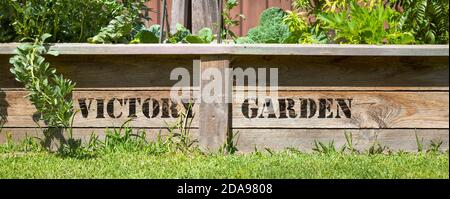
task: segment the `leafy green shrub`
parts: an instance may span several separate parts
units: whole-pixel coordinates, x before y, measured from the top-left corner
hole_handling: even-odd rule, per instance
[[[273,7],[266,10],[262,13],[259,24],[257,27],[250,29],[248,33],[247,38],[243,39],[237,39],[237,43],[279,43],[285,43],[286,40],[290,35],[289,29],[287,25],[282,22],[286,14],[282,9]]]
[[[144,5],[145,0],[129,0],[127,1],[123,1],[119,10],[119,14],[112,19],[106,27],[101,28],[99,33],[93,37],[88,39],[88,42],[93,43],[128,43],[132,41],[134,37],[138,30],[142,30],[143,24],[142,20],[141,10],[146,8]]]
[[[9,37],[0,37],[0,41],[4,42],[13,41],[19,41],[23,39],[30,41],[46,33],[53,35],[48,42],[85,42],[88,38],[93,36],[98,32],[100,28],[106,26],[110,20],[121,13],[125,4],[114,0],[23,0],[3,0],[0,4],[1,21],[2,27],[11,27],[12,29],[7,29],[7,34],[2,29],[0,35],[7,35]]]
[[[175,34],[171,35],[169,35],[169,37],[167,41],[168,43],[172,43],[173,44],[183,42],[186,37],[192,34],[190,32],[187,28],[180,24],[177,24],[176,26],[176,30],[177,30]]]
[[[413,32],[417,41],[421,43],[430,43],[445,44],[449,42],[449,0],[405,0],[402,4],[404,11],[401,23],[402,30],[409,31]]]
[[[154,25],[149,28],[142,27],[137,33],[134,37],[134,39],[129,43],[158,43],[159,41],[161,28],[160,25]]]
[[[238,19],[245,19],[245,16],[241,14],[237,14],[233,16],[231,14],[231,10],[240,4],[237,0],[226,0],[226,3],[224,8],[222,12],[223,20],[223,29],[221,34],[222,38],[223,39],[227,39],[227,36],[235,41],[238,38],[236,34],[231,30],[232,28],[240,25],[240,20]]]
[[[351,12],[352,5],[356,4],[367,9],[376,9],[380,4],[387,9],[395,10],[394,11],[393,17],[398,24],[394,24],[397,30],[397,33],[412,33],[415,39],[415,43],[424,44],[446,44],[449,40],[448,35],[449,23],[448,18],[449,4],[449,0],[391,0],[387,1],[375,0],[318,0],[314,1],[306,0],[295,0],[293,3],[293,7],[300,12],[307,13],[308,17],[313,19],[318,15],[342,13],[343,12]],[[318,25],[317,23],[313,23],[312,26]],[[370,16],[377,20],[375,16]],[[402,34],[392,34],[397,36]],[[403,43],[405,41],[399,41],[399,43]]]
[[[101,28],[100,32],[96,35],[93,37],[88,39],[89,44],[90,43],[127,43],[131,40],[131,36],[130,34],[133,29],[134,25],[133,23],[134,19],[133,17],[126,14],[115,17],[115,18],[109,22],[108,26]]]
[[[285,41],[285,43],[309,43],[307,44],[316,43],[327,43],[327,36],[321,28],[320,23],[313,26],[300,16],[300,14],[295,11],[287,11],[288,14],[284,17],[283,23],[284,23],[289,27],[290,35]]]
[[[184,41],[188,43],[211,43],[214,39],[214,35],[211,29],[209,28],[204,28],[200,30],[199,29],[198,35],[189,35],[185,37]]]
[[[51,36],[49,34],[45,34],[33,43],[28,43],[20,45],[17,49],[17,55],[11,58],[10,62],[13,66],[10,70],[16,79],[18,81],[24,84],[29,93],[27,96],[37,110],[42,116],[44,121],[49,127],[60,128],[66,128],[70,127],[70,122],[73,115],[71,94],[75,85],[71,81],[56,73],[56,69],[50,67],[50,64],[45,61],[44,55],[57,55],[57,53],[53,51],[49,51],[44,44],[45,40]]]
[[[402,15],[389,7],[385,7],[380,3],[372,8],[358,5],[355,1],[350,5],[350,10],[346,12],[332,13],[324,13],[318,14],[318,19],[322,21],[326,28],[335,32],[334,40],[340,43],[361,44],[410,44],[415,42],[413,34],[410,32],[402,31],[399,26],[400,16]]]
[[[177,30],[175,34],[169,36],[166,42],[174,44],[179,43],[203,43],[207,44],[212,42],[215,38],[215,36],[210,28],[204,28],[200,30],[199,31],[197,35],[191,34],[191,33],[187,28],[180,24],[176,24],[176,30]]]

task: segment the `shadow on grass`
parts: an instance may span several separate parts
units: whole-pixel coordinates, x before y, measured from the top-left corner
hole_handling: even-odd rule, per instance
[[[94,153],[84,146],[82,144],[82,139],[75,139],[70,136],[67,136],[68,129],[60,128],[48,128],[43,130],[44,137],[41,141],[41,145],[47,148],[50,152],[54,153],[58,157],[63,158],[84,159],[88,159],[96,157]]]

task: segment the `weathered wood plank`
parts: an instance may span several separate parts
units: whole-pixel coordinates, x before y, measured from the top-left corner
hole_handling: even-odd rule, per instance
[[[214,150],[220,148],[225,143],[228,133],[232,126],[231,121],[231,104],[226,102],[227,95],[229,96],[225,85],[227,81],[225,81],[226,76],[225,71],[229,66],[229,60],[225,57],[220,56],[214,57],[202,57],[200,69],[202,72],[200,86],[202,94],[207,88],[208,84],[214,85],[219,80],[218,84],[222,85],[222,89],[218,90],[215,89],[211,91],[210,96],[217,96],[218,99],[210,102],[202,100],[199,105],[200,125],[199,123],[200,139],[200,145]],[[216,69],[222,76],[222,78],[218,78],[205,73],[204,72],[211,69]]]
[[[219,22],[219,14],[218,1],[216,0],[192,0],[192,32],[196,34],[197,32],[203,28],[210,28],[213,32],[214,34],[218,34],[220,30],[218,26]]]
[[[122,124],[131,119],[130,125],[136,127],[143,127],[164,128],[176,122],[181,113],[188,113],[188,108],[191,101],[170,100],[170,91],[130,91],[126,92],[106,91],[77,91],[73,93],[74,107],[77,113],[74,119],[73,127],[77,127],[92,128],[96,127],[100,128],[113,127],[120,127]],[[9,91],[3,93],[0,99],[1,114],[6,117],[7,122],[3,125],[6,127],[37,127],[36,120],[41,126],[45,126],[36,112],[35,108],[25,97],[27,93],[24,91]],[[197,117],[198,107],[194,102],[190,116],[193,120],[192,127],[198,127],[198,121]]]
[[[242,99],[233,103],[233,122],[235,127],[246,128],[448,128],[448,92],[376,92],[358,91],[346,92],[324,91],[279,91],[279,97],[283,100],[272,99],[274,116],[270,115],[271,111],[260,102],[258,107],[254,100],[248,100],[246,105]],[[119,126],[130,118],[130,112],[135,112],[136,116],[132,124],[138,127],[165,127],[164,120],[170,123],[174,122],[181,111],[185,111],[185,104],[179,101],[174,104],[170,99],[170,91],[75,91],[73,97],[76,110],[81,110],[81,105],[85,105],[82,111],[78,112],[74,123],[74,127],[104,127]],[[39,119],[35,112],[35,108],[25,97],[27,91],[7,91],[0,93],[0,106],[1,114],[9,121],[4,126],[11,127],[36,127],[35,120]],[[345,114],[343,107],[338,105],[339,102],[348,106],[351,113],[350,119]],[[198,104],[194,104],[193,113],[198,115]],[[205,107],[207,111],[218,106],[212,104]],[[98,102],[103,109],[99,117]],[[198,120],[194,118],[193,127],[198,126]],[[321,107],[327,107],[331,101],[330,110],[321,109]],[[157,107],[153,110],[153,99],[157,103]],[[332,113],[334,118],[328,118]],[[205,120],[211,117],[207,114]],[[310,98],[313,102],[305,101]],[[280,110],[284,110],[282,115]],[[314,110],[313,115],[310,110]],[[338,113],[340,118],[336,118]]]
[[[82,56],[73,55],[69,56],[47,57],[47,61],[61,73],[75,82],[77,88],[131,88],[138,89],[142,88],[155,87],[170,89],[177,81],[169,79],[172,70],[179,67],[187,69],[192,76],[192,63],[194,59],[200,59],[199,57],[185,56],[155,56],[133,55],[121,56],[117,55],[113,56],[101,56],[91,55]],[[10,72],[9,56],[0,56],[0,89],[11,88],[23,88],[22,84],[16,81]]]
[[[344,133],[346,132],[352,135],[355,148],[362,151],[366,150],[377,142],[383,146],[395,151],[400,150],[413,152],[417,151],[416,134],[418,135],[419,140],[423,140],[423,146],[427,149],[431,141],[438,142],[442,141],[441,150],[449,150],[449,138],[448,129],[424,129],[420,130],[406,129],[389,129],[379,130],[357,129],[338,130],[334,129],[233,129],[233,132],[237,132],[237,147],[242,152],[251,152],[256,148],[261,151],[265,151],[265,148],[276,150],[282,150],[288,147],[296,148],[302,151],[311,152],[314,147],[315,140],[325,143],[333,141],[338,147],[343,145],[347,142]]]
[[[449,128],[449,92],[363,92],[359,91],[351,92],[313,92],[291,91],[293,92],[279,91],[278,97],[269,101],[259,98],[257,106],[256,100],[251,100],[240,99],[233,103],[233,127],[236,128],[377,128]]]
[[[279,88],[287,90],[448,90],[449,84],[449,76],[448,57],[328,57],[306,56],[257,56],[234,56],[231,63],[231,67],[246,69],[250,67],[267,69],[277,67],[279,72]],[[146,56],[142,55],[124,56],[75,56],[71,56],[48,57],[48,61],[62,74],[76,82],[78,89],[118,89],[127,88],[137,90],[151,88],[170,88],[176,81],[170,80],[170,72],[177,67],[186,68],[192,76],[192,61],[200,58],[196,56]],[[21,84],[15,81],[9,70],[10,66],[8,62],[10,56],[0,55],[0,89],[13,88],[22,88]]]
[[[234,56],[231,63],[234,69],[241,68],[242,70],[253,69],[257,72],[259,68],[269,73],[270,68],[277,68],[278,72],[278,85],[280,89],[311,90],[330,88],[327,90],[397,90],[421,90],[422,87],[433,87],[439,90],[448,90],[449,82],[449,66],[448,57],[352,57],[334,56],[330,57],[308,56]]]
[[[171,16],[171,20],[170,29],[171,34],[175,34],[177,32],[176,27],[177,24],[180,24],[186,27],[190,27],[189,26],[188,22],[190,21],[189,16],[189,4],[190,2],[186,0],[172,0]]]
[[[208,44],[178,44],[174,45],[162,44],[137,44],[133,45],[125,44],[82,44],[69,43],[65,44],[53,44],[50,49],[56,50],[62,55],[289,55],[330,56],[416,56],[420,57],[425,56],[449,56],[449,45],[352,45],[324,44],[308,44],[304,45],[296,44],[247,44],[243,45],[229,44],[214,45]],[[5,44],[0,44],[0,54],[12,55],[18,44],[19,43],[9,43]]]

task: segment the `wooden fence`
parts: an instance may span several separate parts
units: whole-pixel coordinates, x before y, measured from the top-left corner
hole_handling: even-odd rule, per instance
[[[238,132],[238,148],[242,151],[251,151],[256,147],[278,149],[293,147],[308,151],[312,149],[314,140],[327,141],[334,140],[337,145],[345,144],[345,132],[352,133],[355,146],[361,149],[367,148],[378,142],[393,149],[416,150],[416,135],[427,144],[432,140],[444,142],[443,147],[448,149],[449,109],[449,46],[386,46],[344,45],[132,45],[55,44],[52,48],[60,52],[60,56],[47,58],[60,72],[78,84],[73,96],[75,107],[78,111],[74,123],[74,136],[86,140],[93,131],[103,136],[105,127],[118,127],[131,118],[135,119],[129,124],[136,128],[146,130],[153,139],[160,130],[165,133],[166,123],[175,122],[181,111],[186,110],[186,102],[170,100],[169,90],[176,81],[169,79],[172,70],[178,67],[185,68],[191,75],[214,67],[222,73],[228,68],[277,68],[279,72],[278,97],[259,104],[253,99],[214,104],[202,103],[193,105],[192,137],[199,139],[202,146],[216,149],[224,143],[228,132]],[[8,60],[12,55],[16,44],[0,44],[0,113],[5,119],[2,131],[11,133],[16,140],[26,135],[41,135],[35,121],[45,126],[36,114],[34,106],[25,98],[26,92],[10,73]],[[199,87],[194,87],[192,91],[204,89],[204,85],[213,80],[203,79]],[[194,60],[199,60],[200,68],[195,70]],[[1,133],[0,142],[4,142],[5,133]],[[233,95],[237,95],[241,90],[234,88]],[[268,108],[268,103],[273,105],[273,109]]]
[[[239,5],[232,10],[231,14],[234,16],[238,14],[243,14],[246,18],[240,20],[240,25],[231,29],[239,36],[244,36],[247,34],[248,30],[256,26],[259,22],[259,17],[262,12],[266,9],[272,7],[279,7],[288,10],[292,9],[291,4],[292,0],[239,0]],[[150,21],[149,25],[154,24],[160,24],[161,19],[161,15],[160,11],[162,6],[162,0],[153,0],[149,2],[148,1],[147,5],[152,11],[148,14],[152,20]],[[191,0],[167,0],[168,6],[168,10],[171,11],[173,8],[173,2],[175,2],[177,6],[173,13],[169,12],[169,21],[172,21],[172,15],[176,14],[177,15],[184,14],[184,12],[180,10],[184,6],[188,7],[187,5],[183,4]],[[186,25],[187,21],[180,20],[179,23]],[[172,30],[174,29],[174,25],[178,22],[172,22]],[[193,18],[203,18],[200,16],[193,16]],[[189,9],[195,9],[194,7]]]

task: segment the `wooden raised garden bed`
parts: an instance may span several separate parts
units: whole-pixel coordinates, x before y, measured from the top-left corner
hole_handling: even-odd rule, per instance
[[[251,151],[256,147],[278,149],[293,147],[308,151],[313,147],[314,140],[334,140],[337,145],[345,144],[344,132],[352,132],[354,145],[359,148],[368,148],[376,141],[393,149],[417,150],[416,135],[427,143],[431,140],[443,141],[443,148],[448,149],[449,107],[449,45],[397,46],[334,45],[103,45],[78,44],[57,44],[51,47],[60,52],[60,56],[47,58],[54,68],[78,84],[73,95],[75,109],[80,110],[76,115],[73,126],[75,137],[88,138],[92,131],[101,135],[106,127],[118,127],[130,118],[134,118],[130,126],[146,130],[153,136],[168,123],[175,121],[179,111],[184,109],[182,102],[173,103],[168,92],[176,81],[169,78],[171,70],[178,67],[186,68],[191,74],[209,68],[217,68],[221,71],[229,67],[279,68],[279,99],[273,99],[274,112],[261,111],[253,100],[246,101],[235,101],[231,104],[197,104],[193,105],[194,119],[192,125],[192,136],[199,139],[202,146],[217,148],[225,142],[227,131],[238,132],[238,148],[242,151]],[[9,60],[18,44],[0,44],[0,115],[5,117],[0,141],[5,142],[5,132],[10,132],[15,139],[40,134],[36,121],[44,126],[35,113],[35,107],[25,98],[26,92],[9,71]],[[194,60],[200,60],[200,70],[193,70]]]

